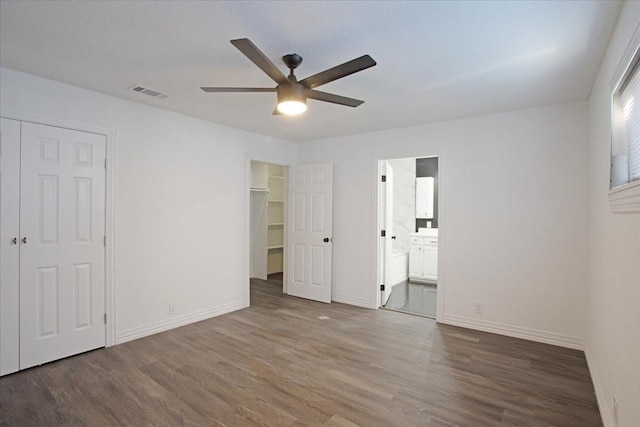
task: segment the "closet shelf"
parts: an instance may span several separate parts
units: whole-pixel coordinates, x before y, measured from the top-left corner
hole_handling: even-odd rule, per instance
[[[283,249],[283,245],[276,245],[272,246],[268,246],[267,248],[268,252],[270,250],[280,249]]]
[[[283,227],[284,225],[284,223],[269,223],[268,226],[271,227]]]
[[[284,203],[284,200],[268,200],[269,203]]]
[[[269,192],[269,189],[267,188],[254,187],[250,187],[250,191],[255,192]]]
[[[268,175],[268,179],[279,180],[284,180],[284,176],[270,175]]]

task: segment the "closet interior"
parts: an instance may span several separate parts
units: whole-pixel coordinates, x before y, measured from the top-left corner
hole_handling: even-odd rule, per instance
[[[284,236],[286,192],[286,166],[277,165],[258,161],[251,161],[251,184],[250,188],[251,218],[251,266],[250,277],[266,280],[268,275],[284,272]]]

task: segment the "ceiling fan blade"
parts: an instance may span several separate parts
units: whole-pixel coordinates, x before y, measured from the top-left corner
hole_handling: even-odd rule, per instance
[[[250,88],[228,87],[201,87],[202,90],[206,92],[276,92],[276,88]]]
[[[371,67],[376,65],[376,63],[369,55],[365,55],[358,58],[321,72],[304,79],[299,82],[308,88],[312,89],[319,86]]]
[[[319,91],[315,90],[311,90],[306,92],[307,98],[342,105],[353,107],[356,107],[364,103],[364,101],[333,94]]]
[[[247,37],[242,39],[237,39],[229,41],[255,64],[277,83],[280,84],[289,83],[288,79],[253,43]]]

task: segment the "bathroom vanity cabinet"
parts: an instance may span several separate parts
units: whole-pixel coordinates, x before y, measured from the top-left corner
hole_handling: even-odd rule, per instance
[[[415,233],[410,235],[409,270],[409,279],[413,282],[436,283],[438,274],[438,242],[437,229],[427,233]]]

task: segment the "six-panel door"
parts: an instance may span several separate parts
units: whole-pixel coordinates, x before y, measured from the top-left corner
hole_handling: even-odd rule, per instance
[[[289,204],[287,224],[288,235],[287,268],[288,294],[327,303],[331,302],[332,262],[332,203],[333,169],[332,164],[321,164],[317,165],[291,166],[289,170],[289,195],[287,200]]]
[[[18,242],[19,236],[20,171],[20,130],[21,122],[2,118],[0,122],[0,267],[0,376],[19,370],[19,246]]]
[[[22,369],[103,346],[105,342],[104,314],[105,310],[105,250],[103,241],[105,234],[105,136],[24,122],[22,126],[21,151],[20,254],[20,368]]]

